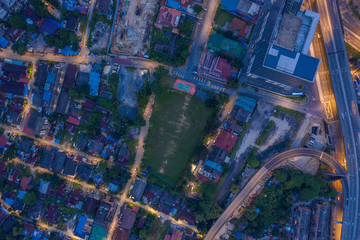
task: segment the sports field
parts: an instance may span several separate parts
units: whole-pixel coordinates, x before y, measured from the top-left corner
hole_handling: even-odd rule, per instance
[[[206,107],[203,101],[176,93],[172,92],[164,91],[161,95],[156,95],[154,107],[150,123],[150,129],[146,140],[144,161],[146,165],[151,167],[152,170],[171,183],[175,184],[181,176],[193,153],[194,149],[201,139],[206,125],[207,118],[212,114],[213,110]]]

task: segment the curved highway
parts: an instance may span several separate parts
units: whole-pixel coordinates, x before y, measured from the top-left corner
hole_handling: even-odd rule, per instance
[[[249,182],[241,191],[223,213],[215,223],[206,235],[205,240],[214,239],[216,235],[219,231],[229,219],[232,214],[239,209],[242,203],[249,195],[253,191],[260,181],[267,175],[269,171],[273,171],[275,169],[288,162],[290,158],[297,157],[312,157],[316,158],[325,163],[335,170],[337,174],[346,176],[346,171],[338,161],[328,154],[318,150],[305,148],[300,148],[296,149],[292,149],[279,154],[275,156],[259,169],[259,170]],[[344,193],[347,194],[348,190],[348,185],[345,177],[342,181]]]

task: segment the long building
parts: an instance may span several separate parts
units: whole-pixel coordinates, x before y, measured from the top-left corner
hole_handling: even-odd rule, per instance
[[[255,42],[254,52],[247,70],[247,75],[254,78],[263,80],[267,83],[273,84],[288,90],[303,83],[303,81],[310,82],[314,82],[320,63],[320,60],[307,55],[313,37],[320,17],[320,14],[308,10],[300,11],[302,0],[284,0],[282,1],[275,1],[271,8],[264,17],[259,34]]]

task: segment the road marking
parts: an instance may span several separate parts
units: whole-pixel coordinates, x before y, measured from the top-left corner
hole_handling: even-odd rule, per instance
[[[320,158],[319,159],[321,160],[324,153],[325,152],[322,152]]]

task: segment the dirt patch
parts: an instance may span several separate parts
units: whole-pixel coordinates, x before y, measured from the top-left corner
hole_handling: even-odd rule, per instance
[[[134,107],[137,103],[137,98],[136,93],[143,87],[145,79],[145,74],[144,70],[136,69],[126,69],[125,67],[121,67],[120,81],[119,86],[119,94],[118,94],[120,102],[132,107]]]
[[[97,22],[95,26],[95,30],[91,33],[91,37],[92,45],[90,49],[92,51],[102,50],[102,49],[106,48],[108,44],[108,40],[110,33],[110,26],[100,21],[101,22]]]
[[[112,47],[111,51],[114,53],[121,53],[131,55],[136,55],[145,54],[149,46],[150,32],[154,16],[158,7],[157,0],[135,0],[133,1],[123,1],[120,6],[117,16],[116,22],[114,30],[114,35]]]

